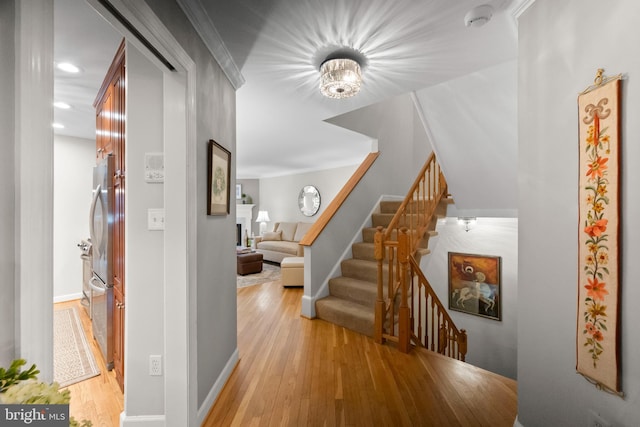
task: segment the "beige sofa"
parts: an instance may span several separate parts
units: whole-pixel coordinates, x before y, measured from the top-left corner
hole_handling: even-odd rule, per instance
[[[303,257],[303,247],[298,243],[310,228],[313,223],[297,222],[278,222],[274,224],[274,229],[270,232],[266,232],[261,236],[256,237],[256,252],[263,253],[263,260],[279,263],[286,257]]]

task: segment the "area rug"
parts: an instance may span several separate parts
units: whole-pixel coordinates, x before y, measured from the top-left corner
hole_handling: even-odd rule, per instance
[[[266,263],[263,263],[263,267],[262,272],[254,274],[250,274],[243,276],[237,274],[237,286],[238,288],[260,284],[267,282],[278,281],[281,279],[280,272],[280,268],[279,266]]]
[[[69,308],[54,310],[54,319],[53,323],[54,333],[54,381],[58,382],[61,388],[101,374],[86,337],[79,317],[75,308]]]

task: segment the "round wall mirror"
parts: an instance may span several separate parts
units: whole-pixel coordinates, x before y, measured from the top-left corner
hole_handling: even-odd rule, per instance
[[[320,205],[321,198],[319,192],[316,187],[309,185],[303,187],[299,194],[298,198],[298,202],[299,208],[303,215],[308,216],[313,216],[318,212]]]

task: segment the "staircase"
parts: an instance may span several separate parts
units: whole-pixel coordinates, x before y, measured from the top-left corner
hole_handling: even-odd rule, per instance
[[[329,284],[330,295],[316,302],[316,317],[372,337],[374,333],[375,311],[375,306],[377,295],[377,264],[374,254],[374,236],[378,227],[386,228],[401,205],[403,201],[380,201],[379,212],[372,215],[372,227],[362,229],[362,241],[352,244],[352,258],[341,261],[341,270],[342,276],[330,279]],[[417,256],[422,256],[430,253],[427,247],[429,237],[436,234],[435,230],[436,218],[429,225],[428,232],[420,242]],[[446,205],[442,204],[439,213],[443,215],[446,213]]]

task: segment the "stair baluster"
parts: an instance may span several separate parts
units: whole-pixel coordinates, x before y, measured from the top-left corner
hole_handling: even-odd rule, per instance
[[[375,326],[374,337],[376,342],[382,343],[386,340],[397,342],[400,350],[405,353],[409,351],[412,343],[454,358],[465,361],[467,349],[467,340],[466,331],[457,328],[420,269],[415,257],[420,243],[435,219],[436,210],[443,198],[447,196],[447,184],[433,153],[426,162],[400,207],[386,229],[378,227],[374,239],[375,247],[374,251],[378,269],[378,288],[375,312]],[[388,289],[385,300],[384,294],[383,271],[385,264],[388,269],[387,285]],[[396,319],[395,307],[397,298],[400,298],[399,311]]]

